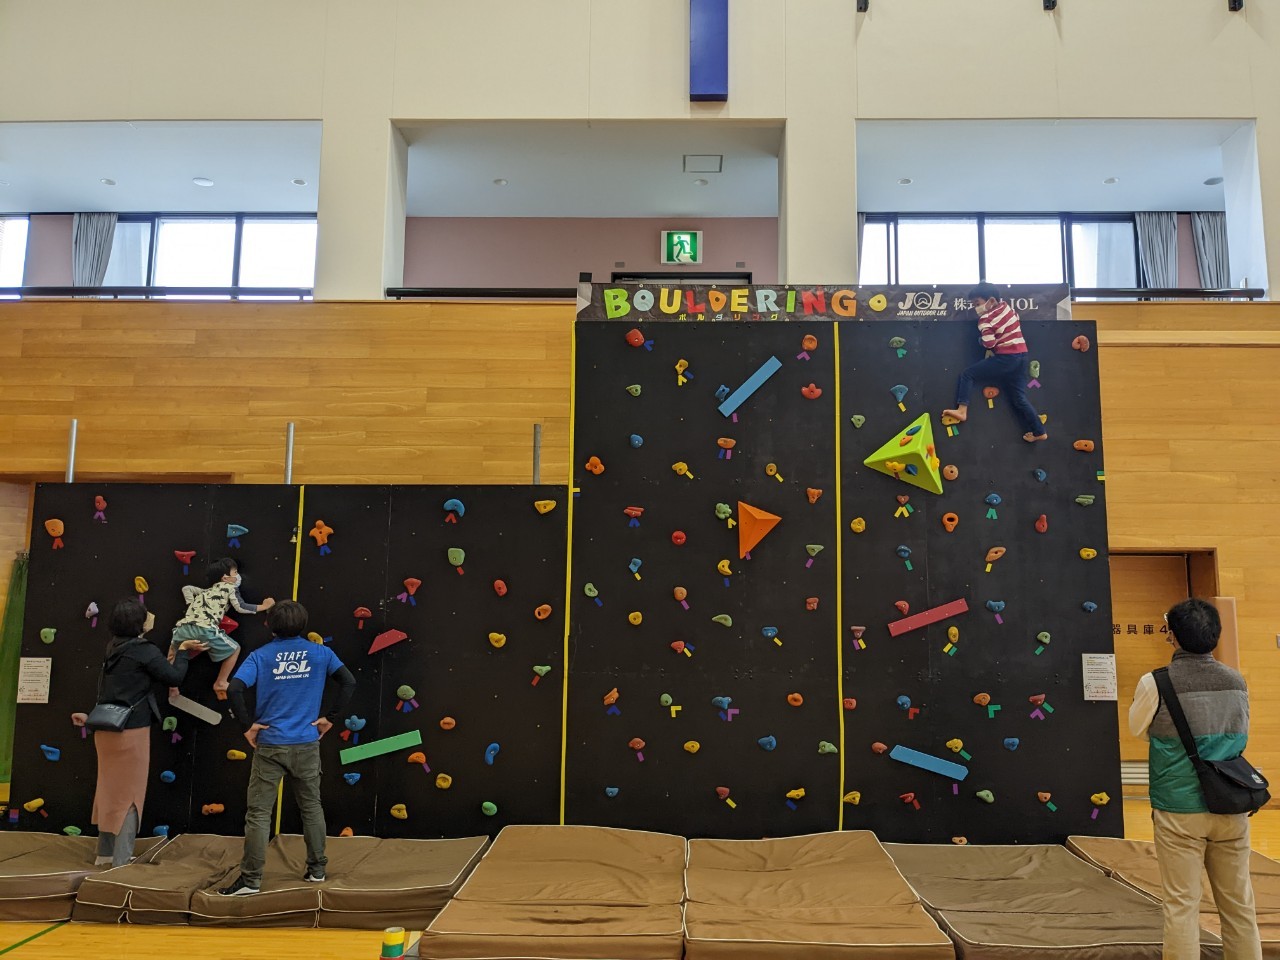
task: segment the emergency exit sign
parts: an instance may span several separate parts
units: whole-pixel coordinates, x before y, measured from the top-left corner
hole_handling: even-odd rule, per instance
[[[667,230],[661,232],[662,249],[661,264],[699,264],[703,262],[702,253],[702,231],[687,231]]]

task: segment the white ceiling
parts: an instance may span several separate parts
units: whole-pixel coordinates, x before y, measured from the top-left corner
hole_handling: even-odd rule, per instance
[[[1009,212],[1177,210],[1182,211],[1223,210],[1223,186],[1204,186],[1205,179],[1223,175],[1220,145],[1249,120],[1103,120],[949,121],[858,121],[857,126],[857,181],[859,208],[866,212],[922,212],[977,211]],[[912,178],[910,186],[898,185],[899,178]],[[1107,186],[1103,181],[1113,176],[1118,182]]]
[[[485,217],[666,217],[671,216],[776,217],[778,210],[778,154],[782,137],[780,123],[752,123],[531,121],[527,122],[457,122],[415,126],[401,124],[409,146],[407,210],[410,216]],[[724,154],[722,174],[684,173],[684,154]],[[493,184],[496,178],[509,181],[504,187]],[[708,181],[705,187],[693,183],[698,178]]]
[[[321,126],[320,121],[136,121],[93,122],[0,123],[0,182],[0,212],[316,212]],[[197,176],[214,180],[213,187],[198,187],[191,182]],[[102,178],[116,180],[115,187],[99,183]],[[306,187],[291,184],[294,178],[306,180]]]
[[[409,144],[408,211],[411,216],[560,217],[777,216],[781,123],[724,121],[464,121],[401,125]],[[857,176],[859,208],[867,212],[1222,210],[1224,188],[1203,186],[1204,179],[1222,175],[1220,144],[1249,121],[1222,120],[898,121],[858,121],[857,156],[849,160],[849,176]],[[136,122],[0,123],[0,205],[0,213],[96,211],[258,212],[315,212],[318,191],[321,127],[320,121],[140,121]],[[682,171],[684,154],[724,154],[723,173],[697,174]],[[193,176],[214,179],[210,189],[192,185]]]

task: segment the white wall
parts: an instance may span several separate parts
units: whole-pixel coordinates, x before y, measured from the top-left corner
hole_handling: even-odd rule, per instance
[[[330,297],[376,297],[397,253],[393,239],[404,213],[395,202],[403,169],[392,121],[450,118],[783,118],[788,126],[781,218],[782,279],[832,280],[849,278],[855,205],[852,119],[1198,117],[1255,118],[1270,267],[1280,277],[1280,9],[1261,0],[1232,15],[1222,0],[1066,0],[1051,14],[1032,0],[872,0],[869,14],[853,14],[853,0],[735,0],[731,5],[730,103],[693,105],[687,101],[687,0],[229,0],[200,6],[163,0],[5,0],[0,5],[0,120],[157,119],[322,119],[325,125],[321,177],[318,294]]]

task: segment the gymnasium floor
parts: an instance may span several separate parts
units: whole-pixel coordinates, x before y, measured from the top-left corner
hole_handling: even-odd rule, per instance
[[[270,930],[79,924],[40,924],[0,923],[0,957],[9,960],[82,960],[86,956],[159,957],[198,953],[201,960],[373,960],[380,954],[381,932],[374,931],[294,930],[274,929]],[[1253,820],[1253,848],[1280,860],[1280,811],[1263,810]],[[1151,840],[1150,808],[1145,801],[1125,801],[1126,836],[1135,839]],[[409,931],[412,942],[419,931]]]

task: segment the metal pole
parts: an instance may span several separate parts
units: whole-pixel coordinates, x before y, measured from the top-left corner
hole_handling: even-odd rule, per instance
[[[78,419],[73,418],[70,423],[68,442],[68,447],[67,464],[65,476],[65,480],[68,484],[74,482],[76,450],[77,445]]]
[[[287,486],[292,484],[295,426],[294,422],[288,422],[286,430],[286,447],[284,471],[284,482]]]
[[[541,434],[542,430],[542,425],[536,422],[533,426],[533,458],[532,481],[535,485],[540,483]]]

